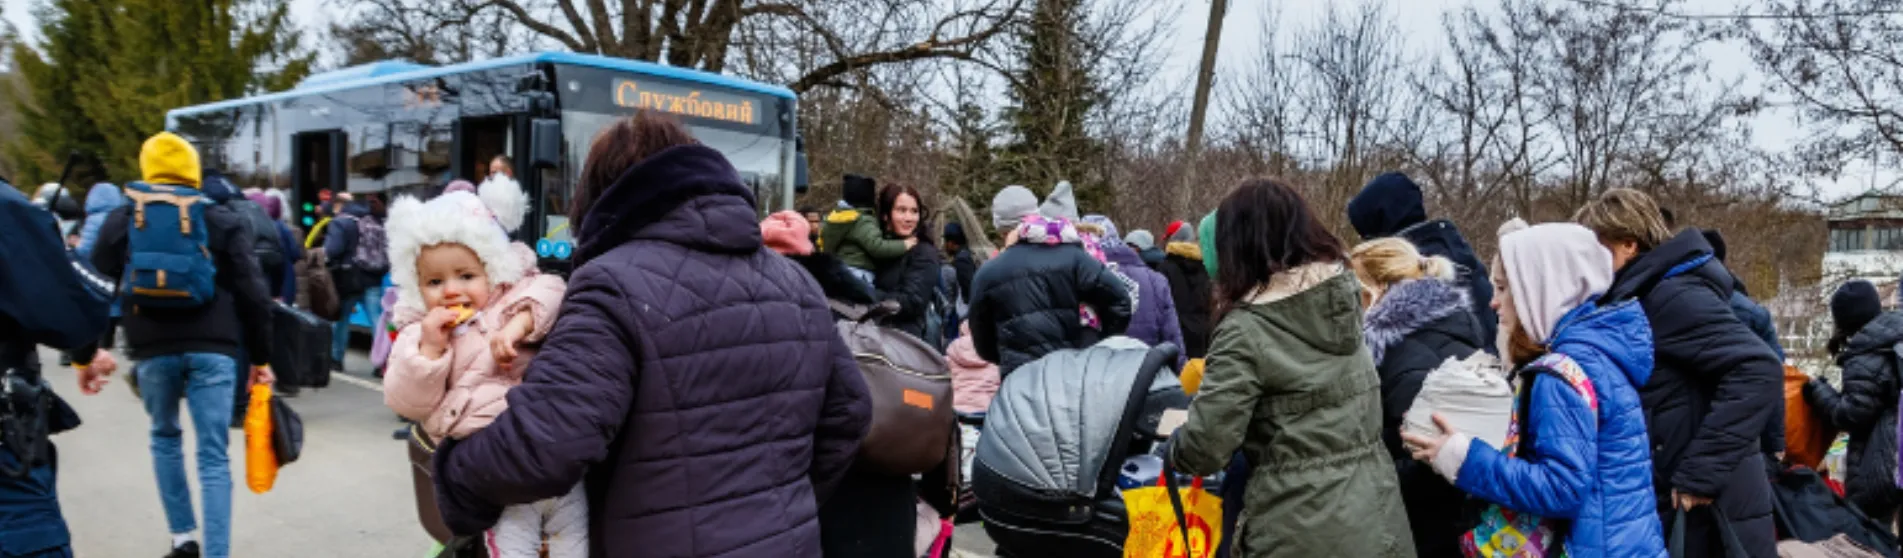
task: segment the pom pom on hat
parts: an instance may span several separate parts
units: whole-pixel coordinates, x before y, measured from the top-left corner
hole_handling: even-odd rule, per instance
[[[514,179],[504,174],[493,174],[477,188],[477,195],[494,215],[495,221],[510,233],[517,231],[523,222],[529,205],[528,196]]]

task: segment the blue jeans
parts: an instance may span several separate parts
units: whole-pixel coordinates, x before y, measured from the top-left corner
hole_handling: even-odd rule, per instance
[[[59,506],[56,488],[57,448],[50,445],[51,457],[49,464],[31,469],[23,479],[0,475],[0,555],[36,558],[71,558],[70,535]],[[17,467],[19,463],[12,450],[0,449],[0,463],[9,468]]]
[[[332,355],[334,360],[341,368],[348,346],[351,316],[356,309],[361,307],[373,329],[382,312],[382,302],[384,287],[380,285],[369,289],[357,296],[340,300],[340,312],[344,315],[333,326],[333,340]]]
[[[228,454],[228,425],[233,413],[233,390],[238,378],[237,363],[228,356],[208,353],[184,353],[151,359],[139,363],[136,370],[141,396],[152,423],[150,432],[152,457],[160,495],[171,533],[185,533],[196,529],[190,486],[186,476],[179,419],[179,402],[183,398],[190,413],[196,436],[196,457],[203,508],[204,538],[203,556],[209,558],[227,558],[229,554],[232,488]]]

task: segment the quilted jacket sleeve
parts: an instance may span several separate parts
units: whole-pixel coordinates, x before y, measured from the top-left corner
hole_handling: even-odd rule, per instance
[[[1075,250],[1078,260],[1079,300],[1097,309],[1105,336],[1122,334],[1128,329],[1134,309],[1128,286],[1116,272],[1092,258],[1083,250]]]
[[[524,338],[525,342],[533,343],[542,341],[552,329],[556,310],[560,305],[566,289],[566,282],[558,276],[550,274],[532,274],[505,292],[499,302],[503,310],[501,323],[505,323],[516,314],[523,312],[530,313],[533,323],[530,334]]]
[[[1716,389],[1707,414],[1698,427],[1670,484],[1683,492],[1700,495],[1718,495],[1733,469],[1746,458],[1761,451],[1758,439],[1781,397],[1782,368],[1771,350],[1733,314],[1728,301],[1720,297],[1716,290],[1689,279],[1676,290],[1662,284],[1648,299],[1661,298],[1663,303],[1655,310],[1647,306],[1647,314],[1666,317],[1654,320],[1657,360],[1678,367]]]
[[[433,413],[449,391],[449,375],[454,352],[447,350],[436,359],[426,358],[420,351],[423,324],[417,323],[403,327],[391,347],[384,379],[385,404],[399,415],[413,421],[422,422]]]
[[[1511,458],[1481,440],[1474,440],[1455,480],[1456,486],[1467,493],[1514,510],[1547,517],[1574,518],[1579,514],[1596,467],[1596,416],[1591,408],[1571,386],[1556,378],[1542,374],[1533,379],[1529,419],[1534,438],[1531,454],[1526,459]]]
[[[1208,353],[1202,382],[1188,410],[1189,418],[1171,437],[1170,461],[1177,469],[1199,476],[1210,475],[1223,470],[1243,440],[1264,390],[1252,351],[1265,350],[1251,342],[1238,328],[1218,325]]]
[[[1176,368],[1179,372],[1188,361],[1188,349],[1185,344],[1178,314],[1168,282],[1161,274],[1154,274],[1152,283],[1157,287],[1158,292],[1145,297],[1145,303],[1158,304],[1162,322],[1161,339],[1177,346],[1179,350]]]
[[[998,318],[994,309],[995,304],[988,299],[1000,296],[999,288],[991,284],[990,279],[981,267],[980,272],[975,276],[972,285],[972,297],[969,303],[969,313],[966,326],[972,338],[974,347],[981,358],[988,362],[997,363],[1001,361],[1001,357],[997,335]],[[996,265],[994,262],[986,265]]]
[[[854,223],[848,234],[849,241],[858,245],[876,262],[890,261],[905,255],[908,249],[903,239],[886,238],[876,219],[868,214],[863,214]]]
[[[841,339],[834,335],[832,343],[832,372],[828,382],[821,415],[814,432],[814,450],[809,478],[817,499],[824,503],[850,468],[860,442],[871,425],[871,405],[869,391],[850,351]]]
[[[622,318],[634,314],[615,280],[600,268],[585,268],[575,273],[555,328],[525,374],[523,383],[507,393],[508,408],[490,425],[459,443],[445,443],[436,454],[437,502],[449,527],[458,534],[472,535],[492,525],[505,505],[531,502],[564,494],[608,454],[611,441],[616,437],[631,405],[638,362],[633,349],[640,342]]]
[[[1850,432],[1863,432],[1874,428],[1894,395],[1899,391],[1893,366],[1894,355],[1887,352],[1857,354],[1846,360],[1843,367],[1842,391],[1835,389],[1821,379],[1812,380],[1804,386],[1804,396],[1818,415],[1825,419],[1833,429]]]

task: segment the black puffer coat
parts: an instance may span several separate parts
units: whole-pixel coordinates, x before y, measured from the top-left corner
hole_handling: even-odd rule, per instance
[[[1414,460],[1402,446],[1398,433],[1402,418],[1420,392],[1426,375],[1450,358],[1463,359],[1477,352],[1484,343],[1465,290],[1443,281],[1428,279],[1396,283],[1368,311],[1363,327],[1365,340],[1376,362],[1381,382],[1383,417],[1382,438],[1399,474],[1401,491],[1419,557],[1462,557],[1458,537],[1471,526],[1466,519],[1466,495],[1432,470],[1430,465]]]
[[[1020,243],[1009,247],[979,269],[973,280],[969,324],[975,348],[986,361],[998,363],[1001,375],[1008,375],[1015,368],[1057,350],[1089,347],[1102,337],[1120,334],[1128,328],[1133,308],[1128,288],[1121,278],[1075,243],[1051,245]],[[1102,331],[1093,330],[1082,323],[1080,308],[1085,303],[1095,308],[1101,321]]]
[[[1821,380],[1813,380],[1805,386],[1804,395],[1816,413],[1832,427],[1849,433],[1845,490],[1847,498],[1871,517],[1883,521],[1897,508],[1899,496],[1894,477],[1897,467],[1897,405],[1900,386],[1895,345],[1903,340],[1903,313],[1889,312],[1881,315],[1852,336],[1835,359],[1842,368],[1842,392]]]
[[[1154,267],[1166,280],[1169,286],[1183,336],[1185,356],[1189,359],[1203,358],[1207,351],[1211,325],[1210,321],[1212,292],[1210,278],[1202,260],[1201,248],[1196,245],[1184,242],[1173,242],[1168,245],[1168,255]]]
[[[929,242],[920,242],[898,259],[888,262],[877,271],[875,285],[881,298],[899,302],[899,312],[882,320],[881,324],[925,340],[936,346],[940,342],[935,339],[926,339],[927,319],[933,319],[931,305],[936,300],[938,283],[940,276],[940,252]]]
[[[1732,275],[1712,256],[1712,248],[1697,230],[1687,230],[1651,251],[1643,254],[1619,271],[1601,306],[1638,298],[1654,332],[1655,372],[1640,390],[1650,437],[1658,511],[1669,532],[1674,515],[1669,501],[1673,490],[1715,497],[1715,502],[1753,556],[1776,556],[1769,486],[1758,440],[1782,395],[1782,368],[1774,353],[1731,310]],[[1689,514],[1687,549],[1691,556],[1710,556],[1723,550],[1709,513]]]
[[[1347,206],[1347,216],[1359,235],[1368,240],[1390,237],[1400,237],[1415,245],[1422,255],[1446,257],[1459,267],[1457,282],[1466,289],[1473,304],[1471,310],[1485,339],[1494,339],[1498,319],[1491,307],[1492,287],[1487,268],[1454,224],[1446,219],[1427,220],[1423,195],[1418,185],[1402,172],[1388,172],[1373,178]],[[1490,342],[1480,348],[1491,353],[1496,351]]]

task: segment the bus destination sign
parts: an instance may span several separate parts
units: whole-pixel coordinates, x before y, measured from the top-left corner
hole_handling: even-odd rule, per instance
[[[614,103],[623,108],[646,109],[678,115],[752,126],[759,124],[761,108],[751,99],[731,94],[628,79],[615,79]]]

